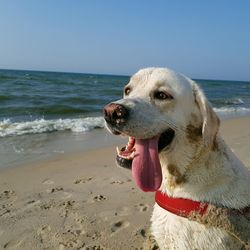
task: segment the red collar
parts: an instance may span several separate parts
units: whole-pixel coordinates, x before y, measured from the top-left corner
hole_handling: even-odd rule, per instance
[[[200,215],[204,215],[207,209],[208,205],[208,203],[204,203],[191,200],[182,198],[176,198],[170,197],[166,194],[165,194],[158,190],[155,194],[155,200],[158,205],[164,209],[170,212],[183,217],[187,217],[193,212],[199,213]]]

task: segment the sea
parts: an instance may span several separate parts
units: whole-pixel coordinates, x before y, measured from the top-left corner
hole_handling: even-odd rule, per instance
[[[99,147],[113,143],[116,139],[104,131],[104,121],[102,117],[102,108],[111,101],[121,99],[123,87],[129,80],[129,76],[74,73],[49,72],[14,70],[0,70],[0,169],[7,167],[17,166],[57,155]],[[221,119],[228,119],[237,117],[250,115],[250,82],[194,79],[201,87]]]

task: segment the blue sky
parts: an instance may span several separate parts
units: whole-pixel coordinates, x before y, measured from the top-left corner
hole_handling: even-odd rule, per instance
[[[207,1],[193,0],[186,1],[174,0],[88,0],[42,0],[38,1],[30,0],[1,0],[0,5],[0,68],[42,70],[76,72],[121,74],[132,74],[140,68],[150,66],[166,66],[194,78],[244,80],[250,80],[250,1],[238,0],[211,0]]]

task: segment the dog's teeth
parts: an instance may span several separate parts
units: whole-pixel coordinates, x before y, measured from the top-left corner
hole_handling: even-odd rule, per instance
[[[117,145],[116,149],[118,156],[120,153],[120,151],[118,146]]]

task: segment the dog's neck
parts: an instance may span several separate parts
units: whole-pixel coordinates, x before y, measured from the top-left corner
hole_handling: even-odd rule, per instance
[[[197,148],[193,147],[185,147],[185,143],[177,150],[167,153],[163,152],[160,156],[163,174],[163,180],[161,190],[171,196],[191,199],[199,201],[209,202],[233,208],[241,208],[250,204],[249,195],[247,199],[246,191],[249,187],[250,179],[250,173],[231,151],[226,145],[219,135],[218,135],[215,142],[216,146],[210,149],[203,147]]]

